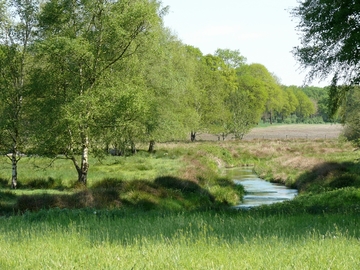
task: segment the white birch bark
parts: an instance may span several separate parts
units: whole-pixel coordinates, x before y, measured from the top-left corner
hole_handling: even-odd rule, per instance
[[[89,149],[89,139],[87,135],[84,136],[83,141],[82,154],[81,161],[81,165],[79,173],[79,182],[83,183],[85,186],[87,183],[87,176],[89,165],[89,159],[88,155]]]
[[[18,161],[16,152],[13,152],[11,158],[12,166],[12,170],[11,187],[12,189],[16,189],[17,185],[17,163]]]

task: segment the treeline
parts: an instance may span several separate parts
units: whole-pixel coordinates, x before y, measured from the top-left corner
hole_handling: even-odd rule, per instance
[[[89,165],[89,152],[100,156],[112,149],[119,154],[129,150],[135,152],[137,144],[147,142],[151,152],[156,141],[163,141],[185,139],[191,134],[190,140],[195,140],[197,132],[206,132],[225,137],[230,133],[239,139],[260,121],[286,123],[327,120],[324,97],[326,90],[307,87],[284,86],[262,64],[247,64],[246,59],[238,50],[219,49],[212,55],[205,55],[197,48],[182,43],[162,22],[168,8],[162,6],[160,1],[138,0],[107,1],[101,0],[86,1],[64,0],[22,0],[0,1],[0,151],[8,156],[12,164],[12,187],[17,188],[17,164],[23,153],[56,157],[60,155],[72,161],[78,174],[78,180],[86,185]]]

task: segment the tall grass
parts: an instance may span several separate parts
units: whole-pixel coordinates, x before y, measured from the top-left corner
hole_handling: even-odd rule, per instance
[[[357,256],[360,252],[358,222],[358,216],[332,215],[312,215],[304,214],[292,216],[258,214],[243,212],[180,212],[174,213],[111,211],[102,211],[96,212],[89,210],[74,211],[64,210],[53,210],[24,214],[26,215],[0,220],[0,268],[5,269],[182,269],[357,269],[360,262]]]

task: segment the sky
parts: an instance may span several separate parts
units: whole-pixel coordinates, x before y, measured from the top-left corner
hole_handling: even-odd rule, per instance
[[[307,72],[301,70],[291,51],[300,44],[300,37],[296,29],[297,19],[291,17],[290,10],[297,6],[297,0],[161,0],[163,6],[169,6],[169,12],[164,18],[164,23],[183,43],[199,48],[203,54],[214,54],[217,48],[224,49],[239,50],[241,55],[247,58],[247,64],[259,63],[264,65],[269,71],[277,76],[282,84],[302,86]],[[330,83],[326,81],[320,82],[316,80],[309,85],[324,87]]]

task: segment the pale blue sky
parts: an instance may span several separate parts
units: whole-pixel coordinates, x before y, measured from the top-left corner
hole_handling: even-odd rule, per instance
[[[295,29],[297,24],[290,14],[290,10],[297,5],[297,0],[162,0],[163,6],[170,6],[169,14],[165,16],[165,26],[169,27],[184,43],[197,47],[205,54],[213,54],[217,48],[239,50],[241,54],[247,58],[247,63],[261,63],[271,72],[281,79],[282,83],[286,85],[303,85],[306,73],[301,71],[291,52],[294,47],[300,44],[299,37]],[[315,81],[310,85],[323,86],[328,83]]]

